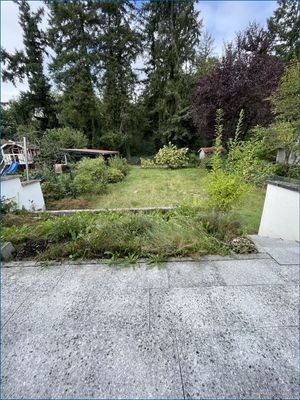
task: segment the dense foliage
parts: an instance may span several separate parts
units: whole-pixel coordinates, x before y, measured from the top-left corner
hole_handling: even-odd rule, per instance
[[[4,240],[11,241],[16,249],[16,259],[34,258],[38,260],[60,260],[66,258],[82,258],[91,259],[97,257],[110,259],[114,263],[135,264],[140,257],[146,258],[150,264],[164,262],[170,256],[192,256],[208,254],[228,254],[242,251],[246,253],[254,250],[250,242],[241,249],[232,244],[241,234],[241,227],[234,213],[229,216],[204,209],[182,209],[178,208],[165,214],[158,212],[147,214],[135,214],[108,212],[99,214],[83,213],[53,217],[46,215],[39,219],[15,215],[7,215],[4,220],[4,227],[1,232]]]
[[[160,165],[166,166],[169,168],[175,169],[178,168],[182,168],[188,165],[188,153],[189,149],[187,148],[177,148],[175,145],[171,144],[167,145],[169,146],[163,146],[154,157],[155,164]]]
[[[11,53],[2,48],[3,71],[1,77],[14,83],[27,79],[29,89],[7,105],[2,106],[1,132],[6,139],[18,139],[25,135],[29,140],[47,148],[49,134],[47,130],[60,128],[55,132],[63,138],[55,141],[60,144],[66,138],[64,129],[71,129],[82,132],[85,138],[84,145],[89,147],[119,150],[123,156],[153,156],[163,146],[171,142],[179,148],[189,147],[194,152],[204,145],[212,145],[214,138],[214,121],[216,110],[221,107],[224,111],[224,125],[223,140],[225,144],[232,136],[237,119],[236,110],[245,109],[245,117],[240,139],[252,138],[252,128],[258,125],[264,128],[270,126],[284,132],[291,132],[285,117],[279,121],[279,104],[277,88],[284,68],[298,52],[299,26],[298,22],[299,4],[291,0],[278,0],[278,7],[268,21],[268,28],[262,28],[252,22],[244,32],[237,33],[235,41],[226,44],[222,58],[213,53],[213,39],[209,32],[203,32],[203,22],[201,16],[201,3],[196,0],[173,0],[136,2],[132,0],[102,1],[76,1],[60,0],[46,1],[44,6],[32,13],[29,2],[22,0],[17,2],[19,7],[19,20],[23,33],[24,50]],[[58,146],[53,141],[52,156],[47,159],[56,163],[60,157]],[[42,29],[43,16],[46,10],[49,23],[47,29]],[[55,148],[58,156],[53,156]],[[63,146],[71,147],[66,142]]]
[[[299,98],[300,94],[299,79],[299,62],[294,57],[287,65],[281,78],[279,86],[271,97],[272,108],[272,112],[274,116],[274,122],[266,127],[256,126],[254,130],[257,136],[263,139],[266,144],[269,151],[273,152],[281,148],[285,154],[284,165],[285,170],[288,175],[293,175],[297,176],[297,160],[299,160],[300,154],[299,131]]]
[[[47,201],[51,201],[71,197],[76,197],[80,195],[101,194],[105,193],[107,188],[107,184],[119,182],[123,180],[128,172],[127,160],[117,157],[110,159],[107,164],[103,157],[99,157],[94,159],[83,158],[77,163],[71,166],[69,171],[62,174],[58,174],[46,167],[41,170],[39,175],[43,182],[42,187],[43,192]]]
[[[228,140],[234,131],[234,127],[236,123],[236,111],[243,108],[245,112],[244,130],[242,137],[246,136],[248,129],[257,124],[266,125],[272,121],[271,104],[268,98],[277,87],[282,68],[280,63],[271,54],[271,37],[267,32],[253,23],[246,31],[237,35],[236,42],[226,45],[225,53],[221,60],[217,62],[216,67],[206,76],[200,78],[197,83],[193,98],[193,112],[194,120],[203,144],[211,144],[213,137],[213,129],[216,110],[221,107],[225,112],[224,126],[224,140]]]
[[[268,26],[273,42],[273,47],[277,56],[286,61],[288,61],[296,55],[300,56],[300,25],[299,21],[300,17],[300,5],[299,1],[291,0],[278,0],[278,7],[275,11],[273,16],[268,19]]]

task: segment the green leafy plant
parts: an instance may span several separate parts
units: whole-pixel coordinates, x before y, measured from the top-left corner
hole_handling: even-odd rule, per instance
[[[111,167],[107,169],[107,179],[108,183],[115,183],[119,182],[123,180],[125,176],[124,175],[120,170],[112,167]]]
[[[40,225],[39,230],[40,234],[47,239],[55,242],[59,242],[61,240],[74,240],[78,238],[80,234],[84,234],[88,229],[92,222],[94,218],[91,214],[83,213],[80,213],[72,215],[62,216],[58,218],[44,220]]]
[[[120,171],[125,177],[127,175],[129,171],[129,167],[126,159],[118,156],[113,156],[115,157],[111,157],[108,161],[108,164],[110,167]]]
[[[215,150],[211,158],[212,169],[206,181],[206,185],[205,186],[208,197],[207,202],[208,206],[218,211],[227,212],[231,210],[239,201],[242,195],[246,190],[246,186],[243,182],[242,178],[238,174],[228,173],[224,168],[223,160],[221,156],[222,150],[223,120],[223,111],[219,108],[216,115],[216,126]],[[236,139],[240,130],[240,125],[239,123],[236,132]],[[244,114],[240,114],[240,118],[242,118]]]
[[[274,171],[274,166],[270,163],[261,158],[266,152],[266,147],[265,142],[256,136],[248,141],[240,141],[240,139],[244,117],[244,111],[241,110],[233,139],[230,140],[228,146],[228,152],[225,169],[231,174],[237,175],[241,177],[245,183],[256,184],[263,184],[266,180]]]
[[[219,211],[226,212],[230,211],[233,207],[239,203],[241,196],[246,192],[246,186],[238,175],[230,174],[224,172],[220,170],[216,172],[212,172],[206,182],[205,188],[207,192],[208,198],[207,202],[209,207]]]
[[[141,168],[151,168],[155,167],[155,164],[153,160],[149,159],[145,159],[141,158],[140,161]]]
[[[76,193],[81,194],[100,194],[105,192],[107,185],[107,167],[102,156],[98,158],[94,159],[83,158],[76,166],[76,173],[73,184],[75,189]]]
[[[166,263],[168,258],[167,257],[164,253],[159,253],[157,254],[150,254],[148,259],[147,261],[147,265],[151,266],[155,266],[160,267],[162,266]]]
[[[238,175],[242,178],[245,183],[254,184],[260,185],[264,183],[268,177],[274,173],[275,169],[275,165],[260,158],[259,154],[261,150],[262,142],[258,140],[249,140],[251,141],[238,142],[230,148],[226,165],[226,170],[231,174]]]
[[[154,158],[155,164],[160,165],[164,165],[171,169],[182,168],[188,166],[188,162],[189,160],[188,155],[189,149],[187,148],[178,148],[174,145],[170,143],[167,147],[166,145],[161,148],[155,156]]]
[[[44,167],[40,174],[43,182],[41,186],[44,196],[46,200],[57,200],[61,199],[65,197],[74,197],[74,192],[73,188],[72,179],[69,174],[62,174],[58,175],[48,168]]]

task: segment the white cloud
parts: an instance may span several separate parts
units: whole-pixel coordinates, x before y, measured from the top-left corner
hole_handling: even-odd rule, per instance
[[[268,17],[272,15],[277,6],[276,1],[200,1],[198,7],[201,12],[201,17],[203,18],[204,28],[215,38],[215,50],[218,55],[222,54],[224,42],[233,40],[237,32],[246,28],[249,23],[255,21],[261,25],[265,25]]]

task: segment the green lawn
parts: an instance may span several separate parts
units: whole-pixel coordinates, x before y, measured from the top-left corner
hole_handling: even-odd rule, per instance
[[[106,194],[96,197],[90,201],[90,206],[94,208],[146,207],[165,206],[175,206],[192,199],[199,199],[203,197],[203,189],[201,181],[206,174],[205,170],[201,169],[191,168],[177,170],[161,169],[142,169],[138,167],[131,167],[129,174],[123,182],[117,183],[109,186]]]
[[[235,210],[239,217],[232,213],[226,215],[213,213],[205,207],[197,209],[188,207],[182,207],[164,214],[156,213],[81,213],[56,217],[48,214],[38,219],[26,214],[8,214],[4,216],[4,227],[2,231],[2,240],[11,241],[16,249],[16,257],[20,259],[36,257],[41,260],[68,258],[109,258],[113,260],[125,257],[130,264],[142,256],[155,263],[169,256],[196,256],[204,254],[229,254],[233,251],[239,253],[253,250],[245,241],[236,249],[231,242],[232,239],[242,235],[257,232],[260,220],[265,190],[253,187],[248,193],[244,195],[240,204]],[[204,169],[190,168],[178,170],[158,169],[142,169],[132,166],[129,174],[123,182],[108,185],[108,191],[105,195],[73,199],[64,198],[56,202],[57,207],[72,208],[75,204],[81,208],[120,208],[133,207],[191,205],[198,206],[205,205],[205,178],[208,172]],[[241,232],[239,221],[243,227]]]
[[[176,170],[162,169],[142,169],[138,167],[131,167],[130,172],[125,181],[115,184],[109,185],[107,193],[103,195],[92,198],[88,198],[88,208],[113,208],[136,207],[174,206],[186,203],[191,204],[198,204],[205,195],[204,184],[203,180],[207,173],[204,169],[190,168]],[[242,225],[247,233],[256,233],[258,229],[263,205],[265,190],[258,188],[254,188],[243,197],[241,204],[237,209],[241,217]]]

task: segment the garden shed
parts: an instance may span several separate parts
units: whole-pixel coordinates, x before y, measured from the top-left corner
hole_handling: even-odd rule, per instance
[[[215,150],[215,147],[203,147],[198,150],[199,155],[199,159],[203,159],[210,155],[212,155]],[[224,148],[221,148],[221,151],[224,152]]]
[[[85,149],[87,148],[81,149],[76,149],[62,148],[64,149],[60,149],[64,152],[65,156],[65,161],[67,161],[67,155],[69,155],[78,160],[79,159],[83,157],[89,157],[96,158],[94,157],[104,156],[105,158],[109,157],[113,155],[119,155],[119,151],[110,150],[90,149]]]

